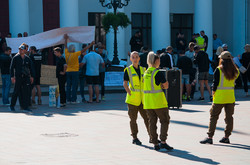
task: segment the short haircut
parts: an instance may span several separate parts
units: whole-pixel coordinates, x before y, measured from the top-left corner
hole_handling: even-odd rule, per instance
[[[22,37],[22,34],[20,33],[18,33],[18,37]]]
[[[161,54],[162,52],[162,50],[157,50],[156,52],[157,54]]]
[[[169,46],[165,49],[168,51],[173,50],[173,47],[171,46]]]
[[[195,45],[194,48],[194,50],[200,50],[200,47],[197,45]]]
[[[195,45],[195,43],[194,42],[190,42],[188,47],[191,48],[189,47],[194,47]]]
[[[94,45],[94,50],[98,49],[100,47],[98,45]]]
[[[199,32],[206,33],[204,32],[206,31],[202,30]]]
[[[105,47],[103,45],[99,46],[97,44],[97,48],[100,49],[104,49]]]
[[[151,51],[148,53],[147,60],[147,64],[152,66],[153,65],[155,64],[156,59],[159,59],[160,57],[156,55],[153,51]]]
[[[24,45],[26,49],[30,46],[25,43],[20,44],[23,45]]]
[[[87,45],[88,44],[83,44],[82,47],[83,50]]]
[[[70,52],[75,51],[75,45],[71,44],[70,46],[69,44],[68,51]]]
[[[31,46],[30,49],[35,51],[36,53],[37,51],[37,50],[35,46]]]
[[[59,47],[57,47],[53,49],[54,51],[59,52],[62,54],[63,53],[61,48]]]
[[[10,47],[6,47],[5,51],[13,50],[10,48]]]
[[[134,52],[131,52],[130,57],[131,59],[133,54],[137,54],[139,57],[139,53],[137,51],[132,51]]]
[[[246,52],[250,52],[250,45],[248,44],[246,44],[244,48]]]

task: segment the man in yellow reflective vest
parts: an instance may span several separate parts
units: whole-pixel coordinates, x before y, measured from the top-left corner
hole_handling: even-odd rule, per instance
[[[196,36],[195,41],[196,39],[196,45],[199,46],[200,50],[205,51],[206,44],[205,39],[201,37],[199,33],[197,33]]]
[[[123,85],[127,93],[126,99],[125,101],[128,105],[128,114],[130,118],[130,121],[131,135],[133,138],[132,144],[141,145],[141,141],[137,138],[138,130],[137,121],[136,123],[138,113],[139,111],[144,121],[147,130],[149,135],[149,129],[148,118],[146,112],[143,108],[143,75],[146,69],[140,66],[139,67],[140,56],[139,58],[139,53],[135,51],[133,51],[130,56],[130,59],[132,63],[132,65],[128,66],[124,71],[124,80]],[[129,81],[129,85],[128,87],[128,83]]]
[[[224,106],[225,112],[225,119],[226,127],[224,133],[225,131],[225,136],[218,142],[223,143],[230,143],[229,138],[233,129],[233,118],[235,103],[235,98],[234,89],[235,81],[239,75],[239,72],[237,68],[232,59],[231,53],[227,51],[223,51],[219,57],[220,59],[219,65],[216,69],[214,73],[213,88],[213,104],[211,109],[210,110],[210,118],[209,129],[207,133],[208,137],[201,141],[199,142],[202,144],[213,144],[213,137],[215,132],[217,121],[221,112],[221,111]]]

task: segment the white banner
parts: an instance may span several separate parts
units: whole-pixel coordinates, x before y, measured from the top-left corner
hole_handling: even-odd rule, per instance
[[[68,27],[55,29],[27,37],[17,38],[6,38],[7,45],[12,48],[12,53],[17,53],[18,51],[19,46],[23,43],[25,43],[29,45],[30,46],[36,46],[37,49],[41,49],[58,45],[63,44],[64,44],[64,37],[63,39],[64,34],[68,34],[69,37],[68,42],[85,43],[91,43],[95,38],[95,26],[81,26],[77,27]]]

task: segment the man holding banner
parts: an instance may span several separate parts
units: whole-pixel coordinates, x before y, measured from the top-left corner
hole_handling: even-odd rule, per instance
[[[94,43],[93,41],[89,46],[88,46],[84,48],[80,51],[75,52],[75,46],[70,44],[68,48],[67,43],[68,38],[69,38],[67,34],[64,35],[65,43],[65,58],[67,65],[66,76],[67,74],[67,90],[66,92],[67,102],[74,104],[78,102],[76,102],[77,98],[77,89],[79,77],[79,62],[78,57],[84,52],[91,47]]]

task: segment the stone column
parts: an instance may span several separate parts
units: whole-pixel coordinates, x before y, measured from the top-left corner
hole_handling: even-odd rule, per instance
[[[18,32],[19,33],[28,32],[28,35],[30,31],[29,24],[29,5],[28,0],[9,0],[9,16],[10,32],[12,33],[12,37],[17,37]]]
[[[171,36],[170,35],[170,5],[169,0],[152,0],[152,50],[156,52],[156,51],[160,49],[165,48],[171,44],[170,41]]]
[[[243,53],[244,51],[244,47],[246,43],[246,16],[247,12],[246,7],[246,0],[233,0],[233,37],[233,56],[236,56]],[[232,50],[232,49],[229,48],[229,50]]]
[[[79,26],[79,9],[78,0],[60,0],[59,5],[60,3],[60,27],[70,27]],[[81,49],[79,44],[78,43],[74,43],[75,47],[76,47],[76,51],[79,51]],[[72,44],[71,42],[70,44]]]
[[[200,33],[201,30],[204,30],[206,35],[208,36],[208,47],[207,52],[210,58],[211,57],[213,56],[212,48],[213,46],[213,29],[212,12],[212,0],[195,0],[195,4],[194,21],[194,32],[196,33]]]

